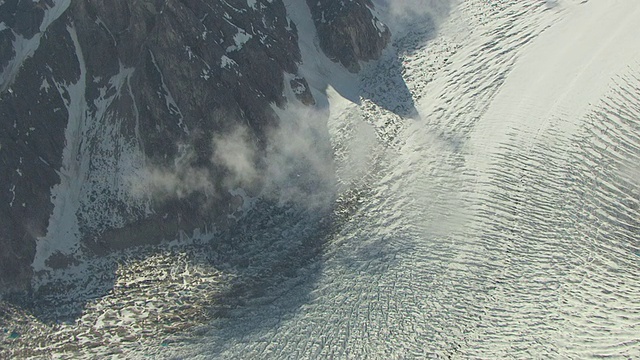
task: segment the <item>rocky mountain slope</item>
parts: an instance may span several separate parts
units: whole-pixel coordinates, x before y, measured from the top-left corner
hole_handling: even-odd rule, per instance
[[[52,272],[73,267],[122,249],[231,228],[251,198],[283,190],[271,183],[267,152],[283,152],[272,136],[282,125],[277,110],[301,104],[312,107],[317,103],[307,80],[298,72],[302,59],[298,41],[299,33],[282,0],[147,0],[130,2],[58,0],[0,0],[0,222],[0,288],[3,293],[28,290],[35,279],[47,280]],[[359,70],[359,62],[378,58],[390,39],[390,32],[372,13],[369,0],[335,1],[307,1],[318,32],[319,45],[328,57],[353,71]],[[326,142],[309,140],[311,151],[330,162],[331,152]],[[306,171],[300,186],[319,186],[314,179],[326,175]],[[297,175],[287,168],[278,175],[285,179]],[[298,128],[311,119],[296,119]]]

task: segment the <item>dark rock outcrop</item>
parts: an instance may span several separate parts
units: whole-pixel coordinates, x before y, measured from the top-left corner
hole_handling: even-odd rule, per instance
[[[327,0],[307,0],[317,30],[321,48],[333,61],[339,62],[351,72],[358,72],[360,68],[359,61],[365,61],[377,59],[389,42],[391,34],[388,28],[376,17],[372,13],[373,4],[368,0],[345,0],[341,1]]]
[[[315,105],[315,99],[314,99],[308,84],[305,78],[297,76],[290,80],[290,84],[291,88],[297,99],[301,101],[305,105]]]

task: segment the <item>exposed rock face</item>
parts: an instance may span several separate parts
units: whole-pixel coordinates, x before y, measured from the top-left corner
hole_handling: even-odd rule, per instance
[[[297,76],[290,80],[290,85],[294,94],[295,94],[296,98],[306,105],[315,105],[315,100],[311,92],[308,84],[305,78]]]
[[[245,129],[244,137],[259,154],[268,144],[268,132],[280,122],[271,105],[285,107],[285,77],[299,101],[307,105],[316,104],[305,78],[296,74],[301,61],[296,25],[288,19],[283,0],[146,0],[140,1],[0,0],[0,246],[0,292],[27,289],[34,273],[60,268],[122,248],[174,239],[180,230],[189,234],[196,228],[231,226],[229,215],[239,207],[237,197],[229,192],[231,185],[260,189],[260,183],[230,185],[225,176],[231,170],[214,160],[212,138],[233,132],[239,127]],[[332,1],[321,1],[331,24],[317,23],[324,50],[351,70],[358,70],[357,61],[375,58],[389,39],[388,30],[375,19],[367,7],[359,2],[337,5]],[[261,159],[251,159],[259,170]],[[348,21],[339,11],[349,12]]]
[[[345,0],[341,1],[329,0],[306,0],[311,11],[315,25],[317,29],[321,47],[328,57],[335,61],[340,63],[352,72],[360,71],[359,61],[365,61],[377,59],[390,40],[391,34],[388,28],[376,17],[371,12],[373,5],[370,0]]]

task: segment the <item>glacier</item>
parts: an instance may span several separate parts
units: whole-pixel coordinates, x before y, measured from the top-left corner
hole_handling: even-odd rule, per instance
[[[462,359],[511,358],[634,358],[640,356],[640,85],[640,47],[635,26],[640,20],[640,3],[634,0],[507,0],[503,1],[461,0],[446,11],[406,12],[413,6],[439,1],[381,1],[376,1],[382,18],[392,29],[393,43],[380,60],[364,63],[359,74],[351,74],[321,54],[308,10],[299,2],[289,3],[287,11],[299,28],[303,62],[299,71],[308,79],[320,112],[325,115],[334,153],[338,191],[331,215],[320,211],[310,220],[305,207],[290,209],[254,202],[241,189],[233,191],[243,199],[242,220],[253,211],[262,214],[231,236],[247,241],[220,245],[212,251],[205,243],[224,234],[196,233],[187,247],[179,240],[150,257],[118,260],[113,290],[86,303],[80,316],[66,323],[48,324],[15,310],[14,319],[30,325],[40,351],[59,358],[91,358],[104,355],[115,358],[272,359],[356,358],[377,359],[413,358]],[[242,277],[264,271],[254,283],[242,284]],[[315,239],[312,246],[295,244],[305,238]],[[254,249],[255,238],[268,239]],[[294,263],[278,263],[283,254]]]

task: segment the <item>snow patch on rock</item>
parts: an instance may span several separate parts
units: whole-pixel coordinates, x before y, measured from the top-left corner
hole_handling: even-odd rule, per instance
[[[249,41],[252,37],[252,35],[247,33],[242,29],[237,27],[238,31],[234,36],[234,40],[235,44],[230,46],[226,49],[227,52],[231,52],[239,50],[243,47],[245,43]]]

